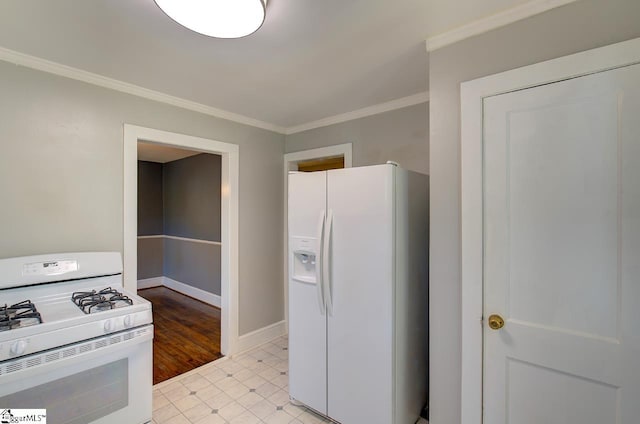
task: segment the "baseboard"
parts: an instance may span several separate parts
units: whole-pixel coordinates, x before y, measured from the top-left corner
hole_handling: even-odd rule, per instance
[[[160,277],[157,277],[139,280],[137,282],[137,288],[140,289],[163,286],[216,307],[221,308],[221,297],[200,289],[172,279],[164,276]]]
[[[240,353],[246,351],[284,335],[287,334],[286,327],[286,322],[283,320],[246,334],[239,336],[236,348],[236,352]]]
[[[181,293],[216,307],[221,308],[221,297],[219,296],[181,282],[177,281],[165,276],[163,277],[164,281],[164,286]]]
[[[156,277],[144,279],[137,280],[137,288],[138,290],[147,288],[163,286],[164,284],[164,277],[160,276],[162,277]]]

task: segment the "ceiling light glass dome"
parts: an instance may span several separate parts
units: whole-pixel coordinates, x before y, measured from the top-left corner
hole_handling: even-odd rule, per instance
[[[240,38],[251,34],[260,28],[265,19],[266,5],[267,0],[154,0],[164,13],[181,25],[200,34],[218,38]]]

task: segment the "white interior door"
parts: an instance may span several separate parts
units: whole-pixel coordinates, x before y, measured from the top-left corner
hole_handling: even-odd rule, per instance
[[[640,418],[640,64],[543,86],[487,98],[484,103],[484,394],[484,424],[636,424]],[[489,329],[488,318],[493,313],[503,317],[506,325],[498,330]]]

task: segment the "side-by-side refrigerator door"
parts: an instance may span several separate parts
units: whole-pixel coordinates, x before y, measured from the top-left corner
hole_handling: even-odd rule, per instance
[[[328,277],[325,283],[329,290],[327,294],[328,332],[328,416],[342,423],[389,424],[393,422],[392,405],[393,381],[393,273],[394,165],[381,165],[332,171],[328,172],[327,185],[327,235],[330,254],[327,263]]]
[[[289,174],[288,191],[289,297],[289,388],[291,397],[326,415],[327,406],[326,309],[323,296],[322,283],[322,261],[321,257],[326,205],[326,172]]]

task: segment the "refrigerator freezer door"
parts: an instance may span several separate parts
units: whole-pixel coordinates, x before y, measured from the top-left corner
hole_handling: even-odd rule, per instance
[[[331,171],[327,177],[328,209],[332,211],[333,219],[330,237],[329,271],[332,309],[328,315],[328,416],[344,424],[389,424],[393,422],[393,292],[394,270],[393,266],[394,228],[394,165],[382,165]]]
[[[325,415],[327,410],[326,359],[326,317],[323,306],[321,280],[322,225],[326,202],[326,172],[289,174],[288,212],[289,262],[289,384],[290,396]],[[293,266],[299,258],[294,255],[296,251],[316,252],[315,264],[304,264],[316,267],[313,272],[309,271],[306,278],[291,278],[295,275]],[[304,240],[314,240],[317,245],[304,247]]]

